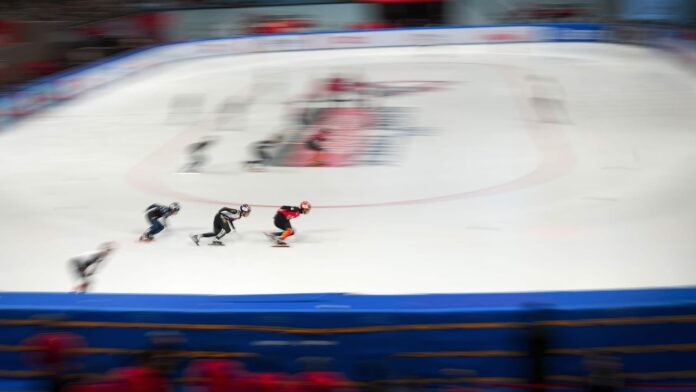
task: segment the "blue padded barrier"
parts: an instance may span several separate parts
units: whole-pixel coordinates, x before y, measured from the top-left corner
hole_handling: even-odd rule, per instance
[[[525,354],[528,322],[541,322],[547,329],[550,341],[549,374],[558,378],[582,378],[586,371],[583,364],[585,349],[605,348],[622,358],[624,374],[637,380],[652,374],[660,381],[696,381],[696,288],[493,294],[455,294],[380,296],[336,294],[312,294],[225,296],[3,293],[0,297],[0,345],[11,348],[32,334],[46,329],[35,325],[38,316],[50,316],[58,320],[49,328],[77,333],[85,338],[93,352],[85,356],[86,372],[99,373],[112,367],[132,364],[134,353],[147,346],[145,333],[156,330],[178,330],[187,338],[180,352],[183,361],[195,357],[195,352],[215,352],[237,356],[253,370],[295,372],[303,369],[302,357],[330,358],[330,367],[362,381],[434,378],[447,382],[443,369],[467,369],[478,378],[525,380],[528,363]],[[0,350],[0,370],[15,371],[29,370],[20,362],[21,350]]]

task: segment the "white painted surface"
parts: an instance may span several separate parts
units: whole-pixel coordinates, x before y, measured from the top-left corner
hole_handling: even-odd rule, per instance
[[[696,281],[696,201],[696,83],[690,75],[649,49],[603,44],[562,44],[542,43],[285,53],[200,60],[164,67],[96,91],[0,133],[0,291],[68,291],[73,285],[66,260],[111,239],[121,245],[97,275],[95,292],[191,293],[231,294],[309,292],[400,293],[533,291],[694,285]],[[275,168],[263,173],[241,172],[239,163],[248,158],[248,145],[288,126],[284,103],[304,93],[315,78],[346,71],[358,73],[371,82],[429,80],[450,82],[445,90],[379,99],[380,105],[413,107],[414,126],[432,129],[431,135],[409,138],[396,165],[335,168]],[[194,246],[187,234],[209,230],[220,203],[263,205],[297,204],[306,198],[318,208],[292,222],[298,232],[288,249],[271,248],[261,232],[273,229],[274,208],[255,207],[250,217],[237,223],[238,233],[227,237],[228,247]],[[208,174],[179,174],[186,146],[215,129],[217,106],[226,98],[254,98],[236,131],[213,131],[222,141],[212,148]],[[180,201],[183,210],[153,244],[138,244],[135,240],[146,227],[142,212],[150,203]],[[563,98],[569,122],[540,122],[528,97],[539,90]],[[199,115],[168,116],[173,95],[200,94],[205,98]],[[369,207],[320,208],[365,204]],[[544,76],[542,83],[528,76]]]

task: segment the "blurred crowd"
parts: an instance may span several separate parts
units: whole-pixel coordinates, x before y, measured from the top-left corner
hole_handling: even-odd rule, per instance
[[[132,2],[112,0],[5,0],[0,2],[0,91],[7,91],[21,86],[33,79],[52,74],[79,65],[89,63],[122,51],[157,43],[159,38],[157,33],[160,21],[156,14],[135,12]],[[110,26],[117,26],[126,33],[114,34],[114,29]]]
[[[274,14],[273,7],[265,7],[246,19],[218,21],[222,30],[218,31],[215,26],[195,26],[196,36],[183,35],[172,38],[178,30],[169,19],[174,14],[160,11],[217,7],[232,8],[263,4],[273,4],[273,0],[1,0],[0,5],[0,94],[16,91],[26,86],[29,81],[64,70],[90,63],[121,52],[163,42],[169,39],[183,39],[244,34],[276,34],[315,31],[326,28],[359,30],[442,25],[447,22],[446,13],[450,8],[441,2],[433,1],[428,2],[389,0],[375,8],[374,19],[353,20],[342,25],[329,23],[316,16],[309,17],[301,14]],[[496,3],[488,8],[493,23],[586,22],[610,21],[605,5],[616,0],[520,0]],[[621,31],[622,36],[642,37],[650,33],[639,27]],[[284,4],[322,3],[322,0],[284,0]],[[682,39],[693,41],[693,37],[686,36]],[[326,2],[342,2],[342,0],[326,0]],[[467,0],[451,0],[463,3]]]
[[[82,23],[114,17],[130,12],[134,9],[129,1],[108,0],[4,0],[0,4],[0,14],[4,20],[27,21],[54,21],[67,22],[73,24]]]
[[[167,14],[159,11],[187,8],[236,7],[263,3],[263,0],[2,0],[0,4],[0,92],[7,92],[22,86],[30,80],[83,64],[87,64],[123,51],[162,42],[166,39],[162,36]],[[342,27],[352,29],[378,29],[398,27],[439,25],[443,10],[441,3],[385,3],[382,20],[367,20]],[[592,11],[582,4],[565,1],[541,3],[522,1],[499,18],[507,22],[572,21],[590,17]],[[271,34],[315,31],[322,25],[321,21],[299,15],[274,15],[270,13],[251,18],[232,29],[237,34]]]
[[[307,31],[319,24],[315,21],[310,19],[297,16],[265,15],[258,15],[249,18],[247,21],[247,25],[242,28],[243,34],[269,34],[290,33]]]
[[[550,352],[554,345],[553,336],[544,324],[533,320],[520,332],[524,349],[523,374],[527,375],[525,381],[513,382],[484,381],[476,376],[476,370],[453,369],[446,366],[441,370],[442,380],[452,378],[450,382],[435,381],[421,382],[417,378],[397,379],[393,384],[385,380],[389,372],[387,359],[367,362],[357,367],[362,369],[362,373],[378,375],[378,380],[354,381],[332,368],[331,358],[303,357],[295,363],[270,363],[262,358],[248,357],[251,353],[210,352],[186,350],[191,347],[183,333],[175,330],[148,331],[143,337],[144,344],[136,349],[90,348],[83,337],[75,333],[54,329],[51,324],[56,318],[39,322],[42,331],[27,337],[19,345],[25,365],[30,366],[41,381],[40,385],[34,384],[31,390],[57,392],[158,392],[173,391],[218,392],[365,392],[407,391],[475,392],[513,390],[522,390],[540,392],[557,389],[602,392],[618,391],[625,386],[622,379],[622,366],[620,358],[608,351],[589,350],[584,358],[585,382],[561,383],[549,380]],[[121,365],[110,369],[100,369],[96,374],[85,357],[99,354],[118,355],[120,359],[111,362]],[[246,356],[257,369],[251,370],[241,361],[233,358]],[[298,372],[288,373],[279,369],[297,369],[300,362]]]
[[[53,21],[66,22],[74,25],[112,18],[136,12],[148,10],[163,10],[192,8],[231,7],[251,4],[255,1],[247,0],[2,0],[0,4],[0,20],[11,21]]]
[[[166,20],[166,14],[154,10],[207,7],[227,7],[243,4],[237,0],[158,0],[154,1],[138,0],[2,0],[0,4],[0,92],[7,92],[23,86],[33,79],[52,74],[66,69],[85,64],[128,50],[158,43],[163,41],[162,33]],[[240,26],[239,31],[245,34],[267,34],[306,31],[317,24],[308,18],[297,17],[263,16],[250,21],[247,26]]]
[[[82,337],[70,332],[43,332],[28,337],[21,343],[27,350],[24,356],[25,361],[46,380],[42,385],[32,387],[42,391],[59,392],[161,392],[176,390],[204,392],[325,392],[352,391],[354,385],[339,373],[326,371],[304,371],[294,374],[278,372],[258,372],[248,371],[242,362],[223,358],[205,358],[205,353],[196,353],[187,358],[191,352],[181,351],[185,343],[183,336],[176,331],[155,331],[146,334],[147,346],[140,350],[129,350],[137,353],[124,366],[113,368],[101,374],[85,373],[81,355],[91,352]],[[218,357],[221,353],[208,353]]]
[[[522,2],[517,6],[510,9],[501,16],[501,21],[508,23],[529,23],[552,22],[575,22],[580,21],[585,22],[602,20],[602,16],[598,9],[594,5],[578,2],[564,2],[559,1],[555,2],[540,3],[532,2]]]

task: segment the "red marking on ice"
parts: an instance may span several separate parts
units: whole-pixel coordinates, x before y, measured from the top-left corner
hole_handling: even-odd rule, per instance
[[[310,136],[321,129],[330,129],[327,139],[322,145],[324,149],[321,159],[324,166],[347,166],[351,164],[356,156],[361,152],[364,146],[365,135],[372,118],[368,110],[360,108],[332,108],[325,111],[318,122],[310,129],[303,133],[298,143],[283,159],[283,163],[288,166],[311,166],[315,164],[312,160],[314,152],[305,145]]]

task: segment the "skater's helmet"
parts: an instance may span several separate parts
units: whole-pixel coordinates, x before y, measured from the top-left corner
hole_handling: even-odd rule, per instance
[[[180,210],[180,206],[179,203],[175,202],[174,202],[170,204],[169,207],[170,210],[176,213],[177,212]]]
[[[306,214],[310,212],[311,208],[312,208],[310,203],[308,201],[304,201],[300,203],[300,208],[303,214]]]
[[[249,205],[245,203],[240,206],[240,210],[241,216],[246,217],[250,214],[251,210],[250,206]]]

